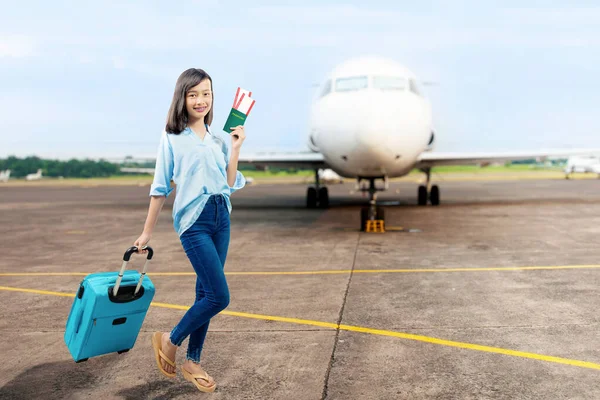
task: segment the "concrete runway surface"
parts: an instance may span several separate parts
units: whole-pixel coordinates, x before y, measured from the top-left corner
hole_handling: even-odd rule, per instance
[[[233,195],[232,234],[226,268],[232,298],[229,308],[212,320],[201,363],[220,385],[214,394],[203,394],[179,375],[174,381],[163,377],[156,368],[150,343],[151,332],[171,330],[193,301],[195,277],[172,226],[171,197],[162,212],[150,245],[156,250],[150,273],[157,292],[134,348],[129,353],[104,355],[76,365],[63,342],[65,324],[78,284],[87,273],[119,270],[123,253],[141,233],[148,206],[148,186],[0,186],[0,336],[0,399],[9,399],[371,399],[600,399],[599,307],[600,265],[597,247],[600,235],[600,180],[511,180],[488,182],[466,181],[440,182],[442,206],[416,207],[416,183],[395,182],[380,198],[386,208],[386,225],[397,230],[383,234],[358,232],[361,197],[350,184],[330,186],[331,207],[325,211],[305,209],[306,185],[251,185]],[[141,270],[144,258],[134,255],[132,267]],[[187,340],[176,357],[179,365],[184,359]]]

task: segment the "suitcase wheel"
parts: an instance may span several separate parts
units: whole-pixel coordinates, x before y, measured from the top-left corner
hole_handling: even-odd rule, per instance
[[[84,358],[86,359],[82,359],[75,362],[78,363],[84,362],[88,360],[88,358]]]
[[[118,351],[118,354],[121,354],[126,353],[130,350],[128,349],[124,350]]]

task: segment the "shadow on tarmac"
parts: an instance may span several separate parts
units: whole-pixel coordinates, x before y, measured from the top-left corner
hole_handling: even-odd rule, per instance
[[[106,356],[102,361],[96,360],[77,364],[71,360],[40,364],[26,370],[0,388],[0,399],[28,400],[35,399],[59,399],[78,398],[78,396],[86,396],[86,391],[98,385],[102,385],[106,387],[108,397],[115,395],[125,400],[133,400],[146,399],[161,400],[172,399],[182,395],[198,394],[198,390],[191,384],[182,380],[161,379],[148,381],[142,381],[137,385],[111,394],[111,377],[118,375],[120,371],[107,371],[116,365],[116,357]],[[153,374],[147,378],[151,379],[156,376]]]

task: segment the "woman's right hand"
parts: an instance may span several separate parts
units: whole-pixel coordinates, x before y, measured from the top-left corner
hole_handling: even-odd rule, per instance
[[[146,254],[148,251],[146,249],[142,249],[142,247],[146,246],[150,240],[152,235],[146,233],[142,233],[140,237],[134,242],[134,247],[135,245],[138,249],[137,253],[140,254]]]

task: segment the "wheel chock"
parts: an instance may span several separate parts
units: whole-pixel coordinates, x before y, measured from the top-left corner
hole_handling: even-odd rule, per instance
[[[369,233],[373,233],[371,232],[378,233],[384,233],[385,231],[385,227],[384,220],[367,220],[366,223],[366,232]]]

